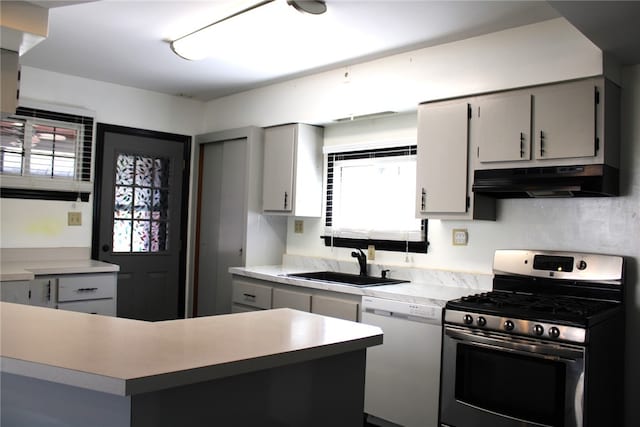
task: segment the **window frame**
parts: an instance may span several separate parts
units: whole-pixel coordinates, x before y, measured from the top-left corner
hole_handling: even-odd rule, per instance
[[[23,106],[16,108],[16,113],[5,116],[3,114],[3,119],[16,119],[25,122],[25,127],[32,123],[43,124],[49,126],[57,124],[61,127],[68,126],[78,127],[80,134],[76,145],[75,172],[73,177],[51,176],[32,174],[25,170],[26,166],[23,160],[21,174],[0,174],[2,181],[0,188],[0,198],[29,199],[63,201],[88,201],[93,187],[92,178],[92,162],[94,126],[94,117],[87,115],[75,114],[42,109]],[[28,154],[31,144],[25,144],[24,139],[29,133],[25,131],[23,138],[23,156]]]
[[[355,160],[367,158],[415,155],[417,154],[417,145],[411,144],[384,148],[379,148],[331,152],[327,154],[326,184],[325,191],[325,227],[331,227],[333,222],[332,218],[334,181],[333,168],[336,160]],[[423,239],[419,241],[399,240],[391,239],[357,238],[338,237],[330,235],[320,236],[326,246],[349,248],[365,249],[372,245],[378,250],[396,252],[427,253],[429,245],[428,236],[428,219],[421,219],[421,228]]]

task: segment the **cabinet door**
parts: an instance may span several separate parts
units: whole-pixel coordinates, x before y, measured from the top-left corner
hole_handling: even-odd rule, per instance
[[[340,299],[315,295],[312,298],[312,308],[311,312],[314,313],[338,318],[347,320],[356,321],[358,320],[359,307],[359,303]]]
[[[49,307],[55,308],[57,305],[57,283],[55,278],[37,278],[29,282],[29,304],[31,305]]]
[[[417,167],[417,179],[416,192],[417,214],[440,213],[464,213],[467,209],[468,181],[468,141],[469,105],[466,101],[443,104],[437,103],[420,105],[418,110]]]
[[[530,137],[531,129],[531,94],[521,92],[513,94],[504,94],[482,98],[478,106],[478,146],[477,155],[480,162],[492,162],[530,160],[531,156],[531,141]]]
[[[535,159],[552,159],[578,157],[591,157],[596,155],[596,88],[593,81],[581,81],[538,89],[534,94],[534,116]]]
[[[29,304],[29,281],[7,281],[5,282],[0,282],[0,301],[7,302],[23,304]]]
[[[311,312],[311,295],[306,293],[293,291],[277,288],[273,288],[272,303],[272,308],[290,308],[307,312]]]
[[[266,211],[288,212],[292,211],[293,201],[293,176],[295,156],[295,141],[297,134],[295,125],[288,125],[270,128],[265,129],[263,192],[263,210]]]

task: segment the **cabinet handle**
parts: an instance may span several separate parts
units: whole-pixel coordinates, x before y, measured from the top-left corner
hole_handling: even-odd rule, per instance
[[[51,281],[49,280],[47,284],[47,301],[51,301]]]
[[[255,300],[256,296],[252,294],[244,293],[243,294],[245,298],[245,299],[254,300]]]
[[[288,194],[285,190],[284,195],[284,209],[287,209],[288,203]]]
[[[522,132],[520,132],[520,157],[523,158],[524,158],[524,133]]]
[[[90,288],[81,288],[77,289],[77,292],[94,292],[98,290],[98,288],[97,287],[94,287]]]
[[[543,132],[541,129],[540,134],[540,155],[541,157],[544,156],[545,152],[544,143],[545,145],[545,137]]]
[[[422,187],[421,200],[421,211],[425,211],[426,209],[426,191],[424,187]]]

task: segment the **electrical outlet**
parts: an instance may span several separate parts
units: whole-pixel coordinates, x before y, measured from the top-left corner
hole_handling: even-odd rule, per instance
[[[295,220],[294,223],[294,233],[301,234],[304,232],[304,224],[303,220]]]
[[[68,212],[68,225],[71,226],[81,226],[82,224],[82,217],[81,212]]]
[[[368,245],[368,259],[371,260],[375,260],[375,246],[373,245]]]
[[[467,229],[453,229],[452,232],[452,244],[456,246],[464,246],[468,244],[468,233]]]

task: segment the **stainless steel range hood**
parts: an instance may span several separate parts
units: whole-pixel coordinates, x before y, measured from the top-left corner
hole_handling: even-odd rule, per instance
[[[618,169],[602,164],[592,165],[543,167],[477,170],[474,173],[473,193],[482,194],[496,198],[564,197],[584,197],[615,196],[619,195],[619,174]]]

